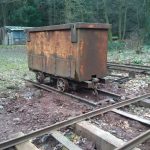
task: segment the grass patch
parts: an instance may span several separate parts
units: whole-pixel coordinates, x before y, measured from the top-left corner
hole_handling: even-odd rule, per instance
[[[135,50],[128,49],[116,50],[109,50],[108,53],[108,61],[116,62],[121,63],[130,63],[135,64],[146,65],[150,65],[150,47],[148,46],[144,46],[141,54],[137,54]]]
[[[28,71],[27,56],[26,51],[24,46],[11,46],[5,47],[0,46],[0,91],[3,90],[7,89],[10,86],[17,86],[19,87],[24,86],[24,82],[20,79],[23,78],[25,74],[28,74],[32,76],[32,73]]]

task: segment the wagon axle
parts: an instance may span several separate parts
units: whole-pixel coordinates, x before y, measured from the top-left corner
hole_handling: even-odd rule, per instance
[[[58,78],[60,79],[57,79],[57,89],[62,92],[68,91],[69,87],[69,84],[67,80],[62,78]]]
[[[45,76],[42,72],[37,72],[36,75],[36,79],[39,83],[43,83],[44,82]]]

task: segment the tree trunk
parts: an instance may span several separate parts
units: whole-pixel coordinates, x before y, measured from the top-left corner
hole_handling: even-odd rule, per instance
[[[146,10],[145,13],[146,11],[145,16],[145,27],[146,33],[150,34],[150,1],[148,0],[145,1],[145,6]]]
[[[63,1],[65,2],[65,11],[64,9],[65,13],[65,23],[69,23],[70,21],[71,12],[70,8],[71,6],[71,2],[67,0]]]
[[[6,26],[7,25],[6,14],[6,5],[7,4],[3,3],[1,5],[2,10],[1,8],[2,12],[3,24],[3,26]]]
[[[128,7],[126,6],[125,10],[124,21],[123,34],[122,39],[125,39],[126,30],[127,22],[127,15]]]
[[[140,27],[139,14],[139,10],[138,9],[140,8],[137,8],[137,20],[138,30],[139,32]]]
[[[53,24],[55,24],[56,16],[56,9],[55,0],[53,2]]]
[[[104,10],[104,15],[106,23],[110,24],[109,23],[109,19],[107,9],[106,0],[103,0]],[[108,34],[109,40],[112,41],[112,33],[111,29],[109,29]]]
[[[119,40],[123,39],[122,38],[122,0],[121,0],[121,4],[119,5],[119,9],[118,13],[119,11],[118,18],[118,30]]]

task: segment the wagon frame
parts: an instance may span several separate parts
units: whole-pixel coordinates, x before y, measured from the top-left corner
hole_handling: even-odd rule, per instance
[[[104,77],[107,73],[107,48],[108,34],[108,30],[111,26],[109,24],[93,23],[74,23],[70,24],[67,24],[50,26],[33,28],[26,30],[27,34],[27,39],[28,61],[28,65],[30,70],[35,72],[37,80],[42,83],[45,77],[49,76],[53,78],[57,79],[57,88],[63,91],[67,90],[69,86],[76,83],[80,83],[80,85],[89,87],[89,88],[93,87],[93,83],[98,82],[97,78],[98,79]]]

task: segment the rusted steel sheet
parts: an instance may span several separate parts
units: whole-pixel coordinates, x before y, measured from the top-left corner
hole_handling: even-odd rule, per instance
[[[94,75],[99,78],[103,77],[106,75],[107,69],[107,32],[104,30],[94,30],[90,29],[86,30],[87,29],[81,29],[83,30],[79,30],[79,35],[80,39],[79,46],[79,55],[80,61],[79,59],[80,65],[79,64],[80,68],[79,76],[80,74],[80,80],[88,80],[90,79],[92,75]]]
[[[30,33],[30,36],[31,42],[28,42],[28,51],[29,57],[32,53],[31,59],[34,61],[31,63],[29,63],[29,67],[32,69],[38,70],[44,72],[58,76],[61,76],[74,78],[74,75],[70,76],[71,75],[70,64],[74,62],[76,54],[76,47],[77,45],[72,44],[70,41],[70,32],[69,30],[66,30],[62,31],[58,31],[52,32],[47,31],[43,32],[38,32]],[[72,55],[72,59],[71,57]]]
[[[106,29],[106,30],[110,28],[111,27],[110,24],[99,23],[95,23],[91,24],[92,23],[85,23],[87,24],[84,23],[80,24],[82,23],[78,23],[77,25],[76,23],[76,28],[80,28],[81,29],[82,28],[87,29],[85,28],[92,29]]]
[[[65,30],[70,29],[75,27],[76,28],[91,28],[95,29],[93,28],[98,29],[107,29],[111,28],[111,25],[110,24],[98,23],[69,23],[71,24],[67,24],[57,25],[47,26],[32,28],[26,30],[26,31],[31,32],[35,32],[48,31],[52,31]]]
[[[101,24],[85,24],[80,23],[76,24],[69,24],[65,25],[35,28],[27,30],[29,39],[27,43],[28,55],[28,64],[30,69],[34,71],[40,71],[57,76],[59,76],[72,79],[77,81],[81,81],[90,80],[93,74],[97,77],[102,77],[106,74],[107,62],[107,31],[110,26],[106,24],[107,25]]]

